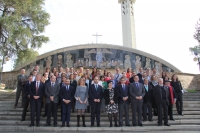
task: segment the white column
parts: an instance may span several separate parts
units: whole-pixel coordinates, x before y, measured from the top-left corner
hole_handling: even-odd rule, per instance
[[[136,48],[136,43],[135,30],[134,13],[134,4],[136,0],[118,0],[118,1],[121,5],[121,9],[122,23],[123,45],[124,46],[132,48]]]

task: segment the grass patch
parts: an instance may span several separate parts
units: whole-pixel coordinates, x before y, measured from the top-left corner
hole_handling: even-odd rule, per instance
[[[192,90],[187,90],[189,94],[190,93],[196,93],[198,91],[194,89],[190,89]]]

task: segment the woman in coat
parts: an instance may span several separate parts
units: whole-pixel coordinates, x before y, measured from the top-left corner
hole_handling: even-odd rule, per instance
[[[116,90],[117,89],[112,88],[112,85],[113,83],[111,80],[107,81],[108,87],[109,88],[104,91],[104,96],[106,108],[106,113],[108,114],[108,118],[110,123],[110,126],[108,127],[112,127],[112,116],[114,116],[115,127],[118,127],[117,122],[118,106],[118,94]]]

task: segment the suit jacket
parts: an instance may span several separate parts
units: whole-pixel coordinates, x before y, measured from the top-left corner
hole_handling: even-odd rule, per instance
[[[68,86],[64,86],[61,88],[60,95],[61,100],[66,99],[64,100],[68,100],[72,101],[68,104],[70,105],[71,104],[74,97],[75,89],[71,86],[70,85],[68,90],[65,88]],[[64,103],[63,101],[62,103]]]
[[[106,89],[104,92],[103,96],[104,96],[105,101],[105,105],[108,105],[109,104],[111,99],[110,100],[109,93],[109,89]],[[117,105],[118,101],[118,94],[117,89],[112,88],[114,91],[114,95],[113,99],[114,103],[116,103]]]
[[[72,83],[70,79],[70,86],[71,86],[76,90],[77,85],[77,81],[75,80],[72,81]]]
[[[142,80],[142,75],[143,74],[139,73],[137,75],[139,78],[139,80]]]
[[[152,103],[153,99],[153,90],[151,85],[148,85],[148,92],[145,87],[145,95],[143,99],[143,103],[147,103],[148,102]]]
[[[128,97],[128,98],[125,102],[129,104],[130,102],[130,98],[129,89],[129,85],[125,85],[125,91],[123,90],[122,85],[118,85],[117,87],[118,97],[118,103],[120,104],[124,103],[123,97]]]
[[[24,87],[24,94],[25,94],[24,98],[27,99],[28,99],[28,95],[30,95],[30,93],[31,83],[27,82]]]
[[[143,84],[144,84],[144,80],[142,79],[143,78],[139,79],[139,82]]]
[[[50,97],[50,96],[54,96],[54,101],[52,102],[57,103],[58,103],[59,99],[59,97],[60,85],[59,84],[55,82],[53,87],[51,87],[51,82],[48,82],[45,86],[45,91],[46,99],[46,103],[50,103],[51,102]]]
[[[153,96],[155,100],[156,104],[161,104],[163,99],[162,98],[162,94],[161,86],[159,85],[155,86],[155,87],[153,91]],[[164,89],[166,93],[165,92],[166,96],[166,99],[165,99],[168,105],[169,105],[169,91],[168,86],[165,86],[166,85],[162,86],[163,87],[164,87]]]
[[[98,85],[97,91],[94,84],[92,84],[89,88],[89,96],[90,104],[94,104],[94,102],[95,104],[94,99],[100,99],[101,101],[103,94],[103,90],[102,86]]]
[[[138,101],[140,102],[143,102],[143,99],[145,95],[145,89],[143,85],[144,84],[142,84],[138,82],[139,84],[139,89],[137,88],[135,82],[134,82],[132,83],[131,83],[129,87],[129,91],[131,98],[131,102],[137,101],[136,96],[142,96],[142,99]]]
[[[134,82],[134,78],[132,76],[129,80],[130,83],[133,83]]]
[[[30,98],[31,102],[32,100],[36,100],[32,97],[35,96],[39,96],[39,99],[36,99],[37,103],[38,102],[42,102],[43,94],[44,96],[45,84],[41,82],[40,82],[37,94],[36,93],[36,81],[32,82],[31,81],[30,94]]]

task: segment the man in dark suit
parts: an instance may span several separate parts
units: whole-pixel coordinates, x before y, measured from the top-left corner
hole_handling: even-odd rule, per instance
[[[139,78],[140,82],[142,80],[143,70],[143,68],[141,66],[139,69],[139,73],[137,74]]]
[[[169,126],[171,126],[168,123],[168,113],[169,97],[169,91],[168,87],[163,85],[163,79],[161,78],[159,78],[158,83],[157,87],[156,85],[153,91],[153,96],[155,100],[157,106],[158,116],[158,126],[162,126],[162,116],[163,118],[162,112],[162,108],[164,112],[164,125]]]
[[[27,84],[28,79],[26,75],[25,74],[25,69],[21,69],[20,73],[21,74],[17,76],[17,87],[16,96],[14,108],[15,110],[18,104],[18,101],[20,97],[21,91],[22,93],[22,108],[24,105],[24,89],[26,82]]]
[[[125,84],[126,80],[123,76],[120,80],[121,83],[122,84],[117,86],[118,95],[119,111],[119,126],[123,126],[123,113],[125,109],[125,124],[126,126],[130,126],[129,121],[129,106],[130,102],[129,93],[129,86]]]
[[[51,124],[51,115],[53,109],[54,124],[54,127],[58,126],[57,125],[57,112],[59,97],[60,85],[56,82],[54,81],[56,81],[56,77],[54,76],[52,76],[50,80],[50,82],[49,82],[45,85],[45,89],[46,101],[48,111],[47,114],[46,126],[50,126]]]
[[[67,79],[63,81],[65,82],[65,86],[62,87],[60,93],[60,97],[62,101],[61,105],[62,107],[62,123],[61,127],[64,127],[66,122],[67,126],[67,127],[71,127],[70,124],[70,115],[71,111],[72,101],[74,97],[74,89],[71,85],[70,87],[70,81],[71,80]]]
[[[23,110],[22,117],[21,121],[25,121],[26,115],[27,110],[30,102],[30,89],[32,80],[32,76],[28,76],[28,81],[25,85],[24,90],[24,105]]]
[[[41,82],[40,83],[41,78],[41,74],[37,74],[36,77],[36,81],[35,81],[31,83],[30,93],[30,97],[31,113],[31,122],[30,126],[34,126],[35,114],[36,111],[36,126],[39,127],[41,109],[42,98],[44,94],[45,84]]]
[[[103,95],[102,86],[98,85],[98,84],[99,79],[97,75],[94,79],[94,84],[91,85],[89,89],[90,104],[91,106],[91,127],[95,126],[94,125],[95,116],[96,114],[97,126],[100,127],[100,116],[101,100]]]
[[[137,125],[136,120],[136,113],[138,113],[138,124],[139,126],[143,126],[142,121],[142,110],[143,98],[145,95],[145,89],[143,85],[144,84],[139,83],[138,80],[139,82],[139,78],[136,74],[136,76],[134,76],[134,83],[131,83],[129,87],[129,92],[131,97],[132,113],[132,122],[133,126],[136,126]]]
[[[151,121],[152,121],[152,104],[153,94],[153,90],[151,85],[149,85],[149,81],[148,78],[145,78],[144,81],[145,95],[143,99],[143,121],[147,121],[147,109],[148,111],[148,120]]]
[[[134,81],[134,77],[136,74],[136,72],[134,70],[132,73],[132,76],[129,80],[130,83],[133,83]]]

